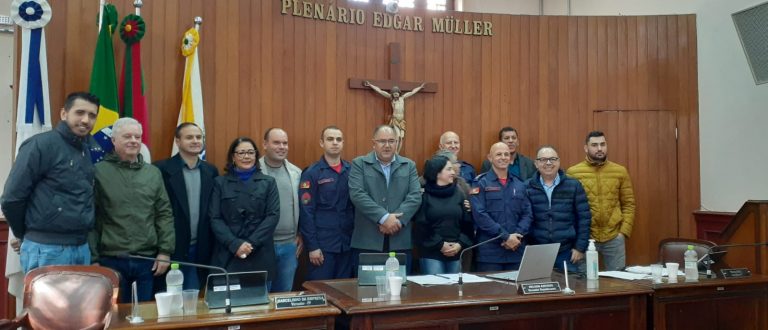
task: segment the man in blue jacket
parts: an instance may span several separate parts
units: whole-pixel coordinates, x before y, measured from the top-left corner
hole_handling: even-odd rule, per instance
[[[471,191],[471,204],[477,230],[476,235],[478,243],[496,237],[500,237],[497,241],[478,246],[478,251],[475,259],[477,263],[477,271],[487,271],[518,270],[525,245],[524,238],[528,233],[532,221],[531,206],[525,192],[525,186],[523,181],[515,175],[509,173],[507,168],[510,164],[511,154],[507,145],[501,142],[496,142],[491,148],[487,159],[492,165],[491,170],[478,176],[477,180]]]
[[[527,192],[531,202],[534,220],[531,231],[534,244],[560,243],[560,249],[555,262],[554,268],[562,269],[564,260],[568,263],[568,268],[574,271],[583,260],[590,234],[591,214],[587,198],[584,189],[579,181],[565,175],[564,171],[560,170],[560,159],[557,152],[553,146],[546,145],[539,148],[537,153],[536,164],[538,171],[527,183]]]
[[[94,170],[89,151],[91,144],[90,132],[98,115],[99,101],[97,97],[88,93],[81,92],[69,94],[61,111],[61,120],[53,131],[38,134],[28,139],[21,145],[7,181],[0,203],[14,236],[22,240],[20,256],[23,271],[27,273],[35,268],[51,265],[90,265],[91,259],[87,238],[94,224]]]
[[[341,159],[343,147],[343,132],[336,126],[327,126],[321,133],[320,145],[324,152],[320,160],[314,163],[304,170],[301,176],[299,191],[300,206],[299,229],[309,253],[310,264],[307,275],[307,280],[317,280],[347,278],[352,277],[352,256],[350,243],[354,222],[354,207],[350,200],[348,183],[349,179],[350,163]]]

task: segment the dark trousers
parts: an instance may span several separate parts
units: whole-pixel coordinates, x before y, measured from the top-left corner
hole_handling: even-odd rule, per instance
[[[120,276],[120,302],[125,303],[130,303],[132,294],[131,285],[135,280],[137,283],[137,296],[139,301],[153,301],[153,285],[154,277],[152,269],[155,261],[123,258],[107,257],[101,257],[98,261],[101,265],[112,269],[118,272]]]
[[[352,278],[353,260],[353,255],[352,251],[349,251],[338,253],[327,252],[323,251],[323,256],[324,260],[323,264],[319,266],[315,266],[310,263],[308,267],[307,280],[322,280],[331,279]]]

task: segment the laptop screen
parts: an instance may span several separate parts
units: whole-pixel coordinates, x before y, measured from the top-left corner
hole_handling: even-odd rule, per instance
[[[256,271],[254,272],[249,272],[229,273],[229,284],[232,307],[265,304],[269,303],[268,293],[266,284],[267,278],[267,271]],[[221,308],[225,307],[226,292],[226,276],[222,273],[209,274],[206,283],[205,295],[204,300],[209,308]]]

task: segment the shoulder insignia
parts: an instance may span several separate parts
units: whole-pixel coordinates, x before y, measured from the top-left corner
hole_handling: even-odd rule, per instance
[[[470,194],[473,195],[479,194],[480,190],[480,188],[479,187],[475,187],[471,189]]]
[[[300,187],[300,189],[309,189],[311,186],[310,181],[308,180],[306,181],[301,182]]]
[[[317,184],[319,185],[327,183],[330,183],[335,181],[334,178],[326,178],[318,180]]]
[[[308,192],[304,192],[301,197],[301,201],[303,205],[308,205],[306,204],[310,203],[312,198],[310,193]]]

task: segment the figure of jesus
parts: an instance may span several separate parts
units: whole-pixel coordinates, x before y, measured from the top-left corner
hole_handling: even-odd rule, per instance
[[[391,100],[392,112],[391,118],[389,124],[394,127],[399,141],[398,140],[397,152],[399,153],[402,145],[402,141],[405,136],[406,126],[406,122],[404,118],[405,105],[404,100],[409,97],[417,93],[422,89],[423,89],[426,83],[422,83],[421,85],[407,93],[401,95],[399,87],[395,86],[391,89],[391,94],[372,84],[368,81],[364,81],[362,86],[369,87],[379,94]]]

